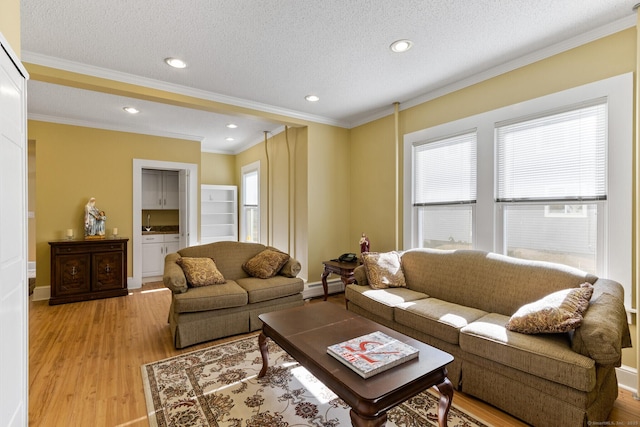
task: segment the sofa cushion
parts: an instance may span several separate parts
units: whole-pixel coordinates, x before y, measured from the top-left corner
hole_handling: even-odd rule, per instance
[[[459,330],[463,327],[487,314],[483,311],[434,298],[429,298],[411,302],[407,302],[396,306],[395,311],[395,319],[398,323],[453,344],[458,344],[459,338]]]
[[[288,254],[274,249],[268,248],[257,254],[243,264],[242,267],[249,275],[257,278],[266,279],[270,278],[276,275],[281,268],[286,264],[290,257]]]
[[[391,287],[406,287],[405,279],[402,268],[400,254],[394,251],[394,252],[379,253],[375,252],[367,252],[362,254],[363,262],[369,285],[375,289],[383,289]]]
[[[237,280],[238,285],[248,293],[248,303],[256,303],[275,299],[297,294],[302,292],[304,288],[303,280],[298,278],[290,278],[278,275],[267,279],[263,279],[252,277]]]
[[[173,305],[175,313],[197,312],[202,311],[215,310],[246,305],[248,301],[248,296],[246,291],[233,280],[227,280],[226,283],[214,286],[209,286],[190,288],[188,292],[173,295]]]
[[[234,280],[241,278],[248,277],[248,274],[243,270],[242,265],[248,260],[265,249],[264,245],[257,243],[230,241],[223,241],[200,245],[192,246],[180,249],[178,252],[182,257],[210,257],[214,259],[219,270],[227,280]]]
[[[428,294],[432,297],[483,310],[490,313],[499,313],[510,317],[523,305],[539,299],[558,290],[577,287],[584,282],[595,282],[596,277],[571,267],[539,261],[524,260],[487,252],[471,250],[441,250],[423,248],[407,250],[402,256],[402,263],[406,282],[409,288]]]
[[[524,305],[513,314],[506,325],[509,330],[527,334],[567,332],[580,326],[584,313],[588,307],[590,299],[593,293],[593,285],[586,283],[577,288],[566,289],[554,292],[537,301]]]
[[[596,384],[596,376],[595,361],[571,350],[568,333],[556,334],[532,335],[523,334],[507,330],[505,326],[508,320],[507,316],[494,313],[490,313],[464,327],[460,331],[460,348],[467,352],[496,362],[527,373],[586,392],[591,391]]]
[[[213,259],[206,257],[197,258],[187,257],[181,257],[176,260],[176,263],[181,266],[185,274],[188,286],[195,287],[206,286],[225,283],[225,279],[217,268]]]
[[[345,287],[345,299],[352,302],[366,310],[391,321],[395,320],[393,308],[398,305],[407,302],[428,298],[428,295],[405,288],[372,289],[370,286],[363,286],[351,284]]]

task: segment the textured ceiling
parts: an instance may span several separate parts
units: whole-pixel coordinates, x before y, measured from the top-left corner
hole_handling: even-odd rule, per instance
[[[530,55],[594,32],[623,28],[635,24],[634,1],[622,0],[382,0],[151,0],[91,2],[84,0],[21,0],[22,60],[97,75],[105,75],[152,87],[167,83],[175,92],[203,94],[207,99],[347,127],[359,124],[389,110],[394,101],[403,104]],[[235,152],[262,139],[263,130],[275,131],[282,125],[245,117],[229,117],[38,82],[29,81],[29,118],[201,140],[204,151]],[[413,48],[402,55],[390,52],[389,43],[404,38],[414,41]],[[164,57],[179,57],[188,63],[187,69],[175,70],[163,64]],[[120,108],[134,103],[142,113],[126,117]],[[242,125],[231,135],[223,125],[232,120]],[[312,104],[304,100],[305,94],[319,95],[320,101]],[[228,136],[236,137],[232,144],[223,140]]]

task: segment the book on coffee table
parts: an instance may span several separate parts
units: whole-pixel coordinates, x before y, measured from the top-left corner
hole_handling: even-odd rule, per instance
[[[418,357],[419,350],[409,345],[391,337],[379,331],[371,333],[336,344],[327,347],[327,353],[331,355],[357,373],[365,379],[394,367],[414,358]]]

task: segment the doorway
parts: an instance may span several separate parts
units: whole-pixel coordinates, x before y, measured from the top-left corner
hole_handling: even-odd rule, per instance
[[[180,229],[181,239],[188,247],[197,244],[198,236],[198,164],[183,163],[142,159],[133,159],[133,210],[132,214],[133,234],[132,258],[133,262],[133,274],[128,284],[129,290],[142,287],[142,221],[141,217],[142,205],[142,169],[174,170],[179,172],[181,178],[179,186],[180,196]]]

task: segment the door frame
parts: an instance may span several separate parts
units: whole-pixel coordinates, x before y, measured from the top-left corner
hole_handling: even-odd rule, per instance
[[[198,164],[184,163],[143,159],[133,159],[133,199],[132,220],[133,228],[132,233],[133,241],[132,246],[133,274],[128,281],[128,289],[136,289],[142,287],[142,220],[141,216],[142,208],[142,169],[153,169],[185,171],[187,177],[185,193],[186,197],[187,216],[186,245],[192,246],[198,243]],[[186,233],[182,228],[179,233]]]

